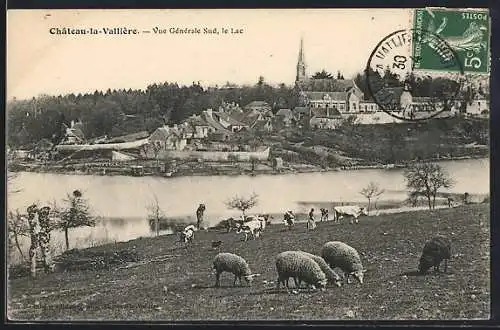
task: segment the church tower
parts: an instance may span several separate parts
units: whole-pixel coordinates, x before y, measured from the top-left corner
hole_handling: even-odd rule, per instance
[[[296,82],[306,80],[306,67],[304,55],[303,44],[303,38],[301,38],[300,44],[300,48],[299,52],[297,65],[296,72]]]

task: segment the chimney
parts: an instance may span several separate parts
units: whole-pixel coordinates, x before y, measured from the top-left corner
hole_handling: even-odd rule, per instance
[[[73,128],[75,123],[74,120],[71,120],[71,124],[70,128]]]
[[[212,117],[212,109],[210,108],[209,107],[206,111],[207,115],[210,117]]]

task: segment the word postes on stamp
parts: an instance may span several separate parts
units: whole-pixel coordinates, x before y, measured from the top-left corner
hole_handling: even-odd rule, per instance
[[[450,52],[445,52],[439,44],[445,43],[449,49],[453,50],[465,73],[488,74],[490,70],[490,56],[489,52],[490,36],[490,17],[487,10],[443,9],[424,8],[414,10],[413,24],[414,36],[412,54],[415,61],[414,70],[443,70],[448,72],[459,69],[456,65],[444,69],[441,64],[452,56]]]

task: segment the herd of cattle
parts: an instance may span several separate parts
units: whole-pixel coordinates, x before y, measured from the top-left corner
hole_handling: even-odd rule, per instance
[[[273,217],[268,214],[261,214],[259,215],[250,215],[238,218],[234,218],[232,217],[222,221],[219,226],[225,229],[228,233],[233,230],[238,234],[244,234],[245,236],[244,240],[247,241],[249,237],[255,239],[259,237],[265,229],[266,225],[270,224]],[[333,221],[339,223],[343,219],[350,219],[351,224],[359,222],[358,218],[363,215],[367,215],[368,214],[365,208],[355,205],[351,205],[349,206],[337,206],[333,208]],[[195,227],[194,225],[188,225],[180,234],[180,240],[185,243],[193,242]],[[292,229],[295,226],[296,216],[291,210],[284,212],[283,219],[284,224],[288,229]],[[320,221],[329,221],[328,210],[324,208],[320,208],[321,216]],[[309,225],[311,221],[315,222],[313,215],[314,208],[310,210],[307,229],[314,228]]]

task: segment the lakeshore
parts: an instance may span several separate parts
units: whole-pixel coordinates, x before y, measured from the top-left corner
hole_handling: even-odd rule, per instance
[[[271,161],[255,163],[247,162],[203,162],[193,161],[185,162],[173,171],[167,171],[163,162],[153,161],[149,160],[135,161],[129,163],[104,161],[91,163],[86,160],[68,162],[64,164],[57,162],[19,162],[8,164],[9,171],[16,172],[33,172],[75,175],[138,176],[135,170],[138,166],[142,168],[141,176],[171,177],[194,176],[216,176],[221,175],[228,176],[251,175],[274,175],[300,173],[312,173],[372,169],[386,169],[405,168],[408,163],[392,164],[365,164],[369,162],[361,162],[355,165],[346,165],[334,167],[326,167],[310,164],[297,164],[291,163],[278,169],[274,169]],[[449,157],[443,157],[427,159],[424,161],[433,162],[475,159],[481,159],[487,157],[488,153],[480,155]]]

